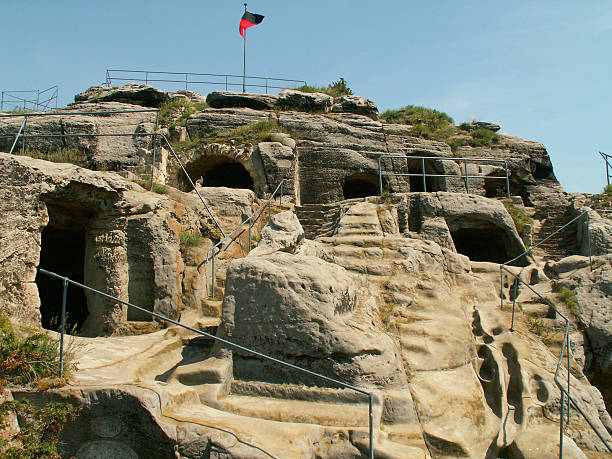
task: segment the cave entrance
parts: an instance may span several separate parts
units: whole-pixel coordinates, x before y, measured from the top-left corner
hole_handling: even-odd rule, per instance
[[[494,226],[472,228],[466,227],[451,229],[451,236],[457,252],[467,256],[472,261],[482,261],[498,263],[503,263],[512,258],[507,252],[505,242],[506,236],[503,230]]]
[[[377,196],[379,192],[378,176],[371,174],[356,174],[345,178],[343,185],[343,193],[344,199],[360,198],[364,198],[368,196]]]
[[[202,175],[204,187],[218,187],[237,188],[254,190],[254,182],[247,170],[240,164],[236,162],[225,162],[214,165]]]
[[[80,283],[84,283],[85,247],[85,232],[84,219],[77,216],[79,211],[48,205],[49,223],[42,231],[41,242],[40,262],[39,267],[66,277]],[[41,303],[40,309],[42,327],[50,330],[59,331],[61,327],[61,312],[63,289],[63,282],[58,279],[44,274],[38,273],[35,280],[38,290]],[[83,289],[70,285],[67,290],[66,313],[66,332],[75,333],[79,331],[88,315],[86,295]]]

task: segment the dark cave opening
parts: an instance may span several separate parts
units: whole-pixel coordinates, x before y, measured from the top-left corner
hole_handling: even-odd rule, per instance
[[[247,170],[240,164],[235,162],[234,162],[225,162],[214,165],[203,174],[203,185],[206,187],[222,187],[248,189],[254,191],[254,182]]]
[[[462,228],[451,230],[451,236],[457,252],[469,257],[471,261],[482,261],[498,263],[503,263],[512,258],[507,252],[505,244],[505,234],[503,230],[495,227],[488,227],[484,228]]]
[[[369,196],[377,196],[379,193],[378,177],[370,174],[358,174],[345,178],[343,185],[343,193],[344,199],[361,198]]]
[[[539,163],[535,164],[535,169],[532,170],[532,174],[534,178],[538,180],[541,179],[545,179],[552,178],[551,175],[553,174],[553,170],[552,165],[547,165]]]
[[[49,225],[42,230],[40,260],[39,267],[66,277],[82,284],[84,279],[85,243],[85,229],[78,226],[66,227],[53,225],[52,211],[50,213],[51,218]],[[61,327],[61,313],[63,289],[63,282],[59,279],[38,272],[36,278],[36,283],[38,288],[41,304],[40,308],[42,328],[59,331]],[[66,332],[75,333],[79,331],[88,315],[87,302],[84,290],[70,284],[67,291],[66,312]]]
[[[443,174],[445,172],[437,172],[434,166],[437,161],[427,160],[424,162],[420,159],[412,159],[408,157],[407,163],[409,174],[419,174],[417,175],[409,175],[410,192],[426,192],[445,191],[446,187],[444,177],[433,177],[430,175]],[[425,178],[423,178],[423,170],[425,174]]]

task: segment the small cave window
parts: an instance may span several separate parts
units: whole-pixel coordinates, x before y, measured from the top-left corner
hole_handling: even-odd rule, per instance
[[[50,220],[48,226],[43,229],[39,267],[66,277],[82,284],[84,280],[85,248],[85,228],[74,221],[57,219],[57,212],[49,208]],[[41,303],[40,307],[42,327],[51,330],[59,331],[61,327],[61,313],[63,289],[63,281],[39,272],[36,277],[36,281]],[[87,301],[84,290],[70,284],[67,291],[66,312],[66,332],[78,332],[88,315]]]
[[[503,230],[493,226],[488,227],[470,228],[464,227],[456,229],[451,229],[451,236],[457,252],[467,256],[472,261],[484,261],[498,263],[503,263],[512,258],[507,252],[505,242],[506,236]]]
[[[377,196],[379,193],[378,177],[372,174],[355,174],[357,175],[350,176],[346,178],[343,184],[343,193],[344,199],[361,198],[368,196]]]
[[[551,165],[547,165],[538,163],[533,171],[532,174],[535,179],[548,179],[552,178],[551,176],[553,173],[553,169]]]
[[[507,190],[506,181],[501,179],[493,178],[484,178],[485,197],[490,198],[507,197]]]
[[[433,177],[430,175],[441,174],[434,169],[432,160],[425,160],[425,181],[423,178],[423,163],[421,159],[410,159],[410,156],[407,161],[408,165],[408,174],[419,174],[417,175],[409,175],[410,191],[413,192],[427,192],[444,191],[446,188],[444,184],[444,177]]]

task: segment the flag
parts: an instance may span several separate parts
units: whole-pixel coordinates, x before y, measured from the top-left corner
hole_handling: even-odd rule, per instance
[[[253,14],[249,12],[245,12],[241,19],[239,27],[239,31],[242,37],[245,38],[244,31],[248,28],[252,26],[256,25],[262,22],[265,16],[257,14]]]

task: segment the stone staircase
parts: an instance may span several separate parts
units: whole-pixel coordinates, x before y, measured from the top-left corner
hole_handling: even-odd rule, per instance
[[[340,217],[340,208],[338,204],[305,204],[295,207],[295,212],[304,230],[306,238],[312,240],[322,236],[331,236]]]
[[[567,256],[574,255],[578,253],[576,245],[577,229],[576,222],[553,236],[536,249],[542,255],[546,258],[558,260]],[[572,219],[566,207],[553,207],[546,209],[545,215],[541,215],[543,222],[541,226],[534,236],[534,245],[545,239]]]

